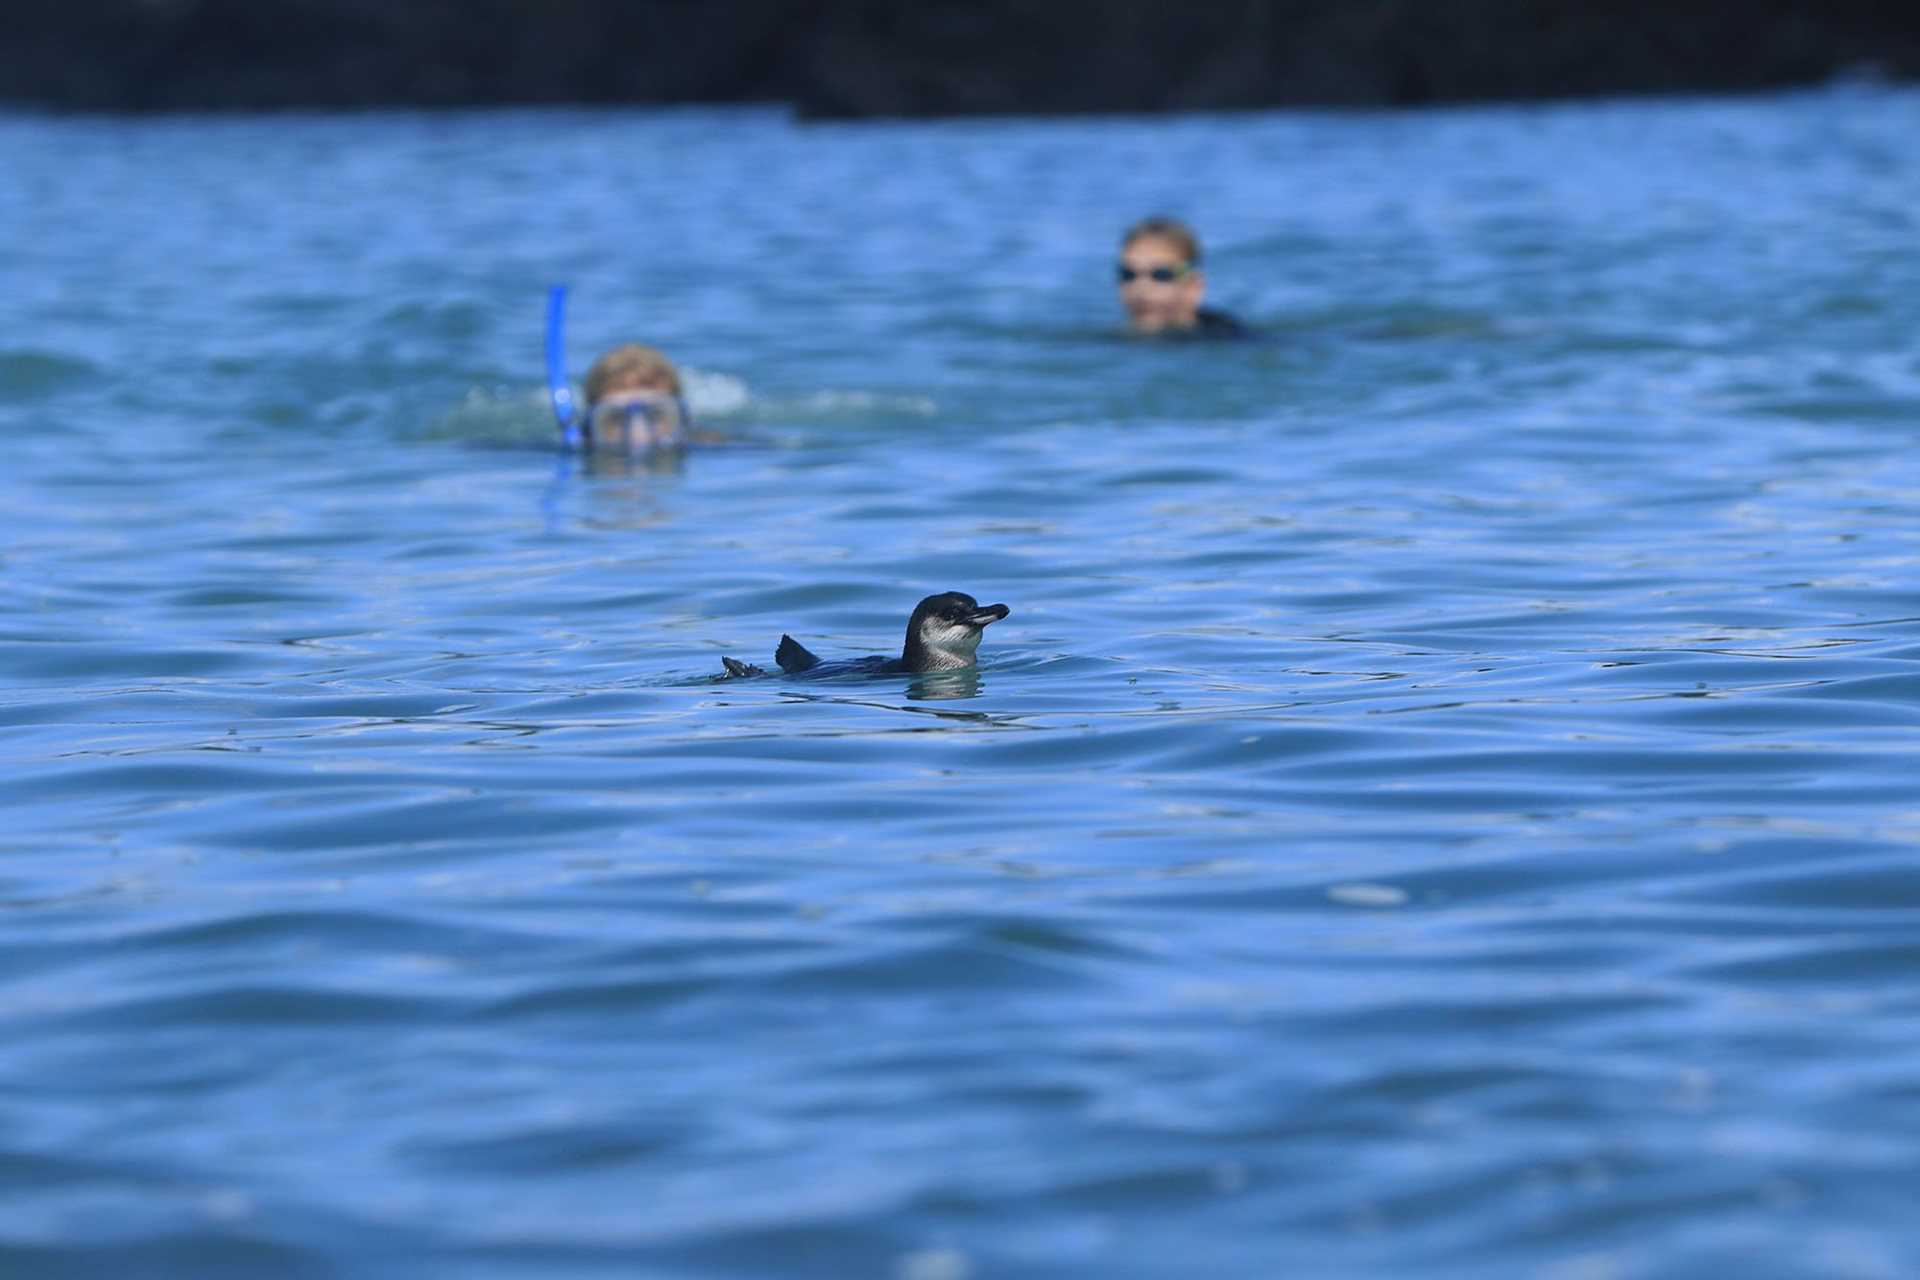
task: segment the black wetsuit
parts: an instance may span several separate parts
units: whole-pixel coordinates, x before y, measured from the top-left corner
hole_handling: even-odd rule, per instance
[[[1196,338],[1211,339],[1240,339],[1252,336],[1252,331],[1230,313],[1215,309],[1202,307],[1197,311],[1195,327],[1185,332]]]

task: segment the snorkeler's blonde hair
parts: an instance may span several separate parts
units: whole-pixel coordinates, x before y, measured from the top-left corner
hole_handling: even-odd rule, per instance
[[[1139,240],[1150,237],[1166,240],[1174,246],[1188,266],[1197,266],[1201,259],[1201,250],[1197,236],[1187,224],[1171,217],[1153,216],[1144,219],[1130,226],[1122,237],[1121,246],[1123,250]]]
[[[628,390],[666,390],[676,395],[682,394],[681,380],[677,368],[665,354],[652,346],[636,343],[628,343],[612,348],[597,358],[587,372],[585,383],[586,400],[590,406],[610,394]]]

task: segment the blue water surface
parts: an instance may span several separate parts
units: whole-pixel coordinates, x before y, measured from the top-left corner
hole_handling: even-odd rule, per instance
[[[30,1277],[1164,1277],[1168,1276],[1899,1277],[1920,1273],[1920,1038],[1920,91],[1850,90],[1761,98],[1381,113],[801,126],[776,111],[0,119],[0,424],[0,1275]],[[571,281],[573,361],[637,338],[681,360],[696,411],[729,443],[656,465],[559,459],[540,389],[543,292]],[[1158,210],[1198,224],[1215,300],[1264,331],[1253,344],[1143,344],[1119,338],[1110,271],[1120,228]],[[716,683],[722,653],[765,664],[783,631],[830,657],[888,651],[920,595],[950,588],[1009,605],[972,676]]]

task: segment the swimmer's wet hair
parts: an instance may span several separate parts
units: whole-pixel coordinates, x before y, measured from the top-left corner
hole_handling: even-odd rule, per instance
[[[1139,239],[1151,237],[1167,240],[1174,245],[1189,266],[1197,266],[1201,260],[1201,250],[1197,236],[1187,224],[1177,219],[1163,216],[1152,216],[1135,223],[1124,233],[1121,244],[1123,250]]]
[[[590,407],[611,393],[648,386],[663,386],[674,395],[682,394],[681,379],[673,362],[659,349],[644,344],[628,343],[613,348],[598,357],[588,371],[585,381],[586,400]]]

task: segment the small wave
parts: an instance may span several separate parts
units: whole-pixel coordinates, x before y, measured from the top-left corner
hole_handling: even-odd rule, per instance
[[[480,444],[511,446],[552,445],[556,432],[545,392],[502,387],[486,388],[472,388],[460,402],[418,429],[417,438],[427,440],[454,440]]]
[[[831,389],[788,398],[758,400],[747,382],[736,375],[693,368],[682,368],[685,395],[696,421],[743,417],[801,423],[843,423],[907,417],[932,419],[939,411],[938,403],[928,396]],[[546,447],[554,440],[554,423],[546,389],[497,386],[471,388],[461,401],[416,430],[415,439],[448,440],[500,447]]]
[[[748,408],[752,398],[748,384],[738,376],[692,368],[682,368],[682,378],[686,401],[696,417],[737,414]]]
[[[40,350],[15,348],[0,351],[0,399],[28,400],[41,398],[81,384],[100,375],[99,367],[84,358]]]
[[[779,408],[789,416],[836,418],[847,416],[891,415],[906,414],[919,417],[932,417],[938,413],[940,407],[931,397],[908,394],[893,394],[851,390],[823,390],[805,395]]]
[[[550,446],[556,433],[547,389],[495,386],[471,388],[460,402],[419,430],[418,439],[453,440],[500,446]],[[696,419],[732,416],[747,410],[752,404],[751,392],[745,380],[729,374],[689,368],[682,370],[686,399]],[[581,389],[576,385],[575,394],[585,400]]]

